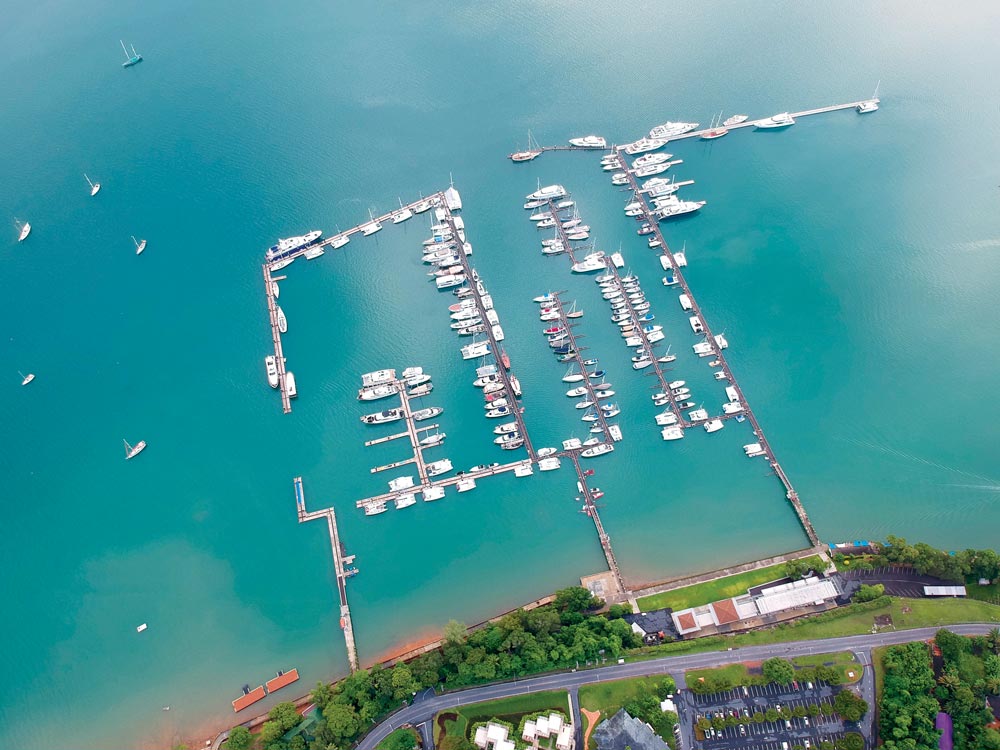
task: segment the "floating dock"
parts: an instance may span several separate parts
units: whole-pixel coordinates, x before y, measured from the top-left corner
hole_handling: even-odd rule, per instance
[[[267,681],[265,685],[268,694],[272,693],[289,685],[299,680],[299,675],[297,669],[293,669],[279,673],[277,676]]]
[[[236,699],[232,701],[233,708],[236,713],[241,711],[266,697],[266,692],[264,686],[260,685]]]
[[[360,669],[355,639],[346,589],[346,580],[357,571],[349,570],[345,567],[353,561],[354,556],[346,556],[340,539],[334,509],[330,508],[319,511],[307,512],[302,477],[295,477],[293,481],[295,493],[298,519],[300,523],[326,517],[333,557],[340,604],[340,623],[343,631],[350,667],[353,672]]]
[[[277,313],[277,306],[274,294],[274,281],[271,274],[271,266],[265,262],[262,267],[263,276],[275,357],[279,380],[278,388],[281,398],[283,413],[291,413],[291,402],[286,383],[285,357],[284,358]]]

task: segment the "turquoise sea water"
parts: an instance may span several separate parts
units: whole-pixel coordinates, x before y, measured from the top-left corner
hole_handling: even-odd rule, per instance
[[[700,215],[667,227],[671,245],[688,244],[688,278],[713,326],[727,333],[731,363],[824,540],[899,534],[953,547],[992,544],[999,523],[994,384],[1000,359],[996,328],[1000,131],[994,81],[998,11],[993,4],[895,3],[864,7],[627,4],[611,11],[604,3],[388,4],[347,8],[319,2],[79,4],[60,1],[11,9],[0,35],[0,73],[7,101],[0,122],[0,266],[6,303],[0,349],[3,498],[0,747],[113,748],[165,745],[180,731],[226,721],[240,686],[297,665],[307,685],[346,670],[325,524],[296,524],[291,478],[303,474],[310,507],[336,506],[345,543],[362,572],[348,586],[363,659],[434,632],[452,616],[472,623],[604,568],[591,521],[577,512],[570,471],[482,482],[475,492],[371,519],[353,509],[354,500],[386,486],[366,468],[398,458],[393,444],[365,449],[354,393],[360,371],[420,363],[433,374],[448,442],[437,453],[462,466],[500,459],[447,325],[449,296],[428,287],[417,249],[426,225],[417,220],[288,269],[280,301],[290,321],[285,350],[302,394],[287,417],[264,381],[261,360],[270,345],[260,280],[260,253],[273,239],[316,227],[332,232],[456,180],[475,258],[502,317],[536,445],[584,432],[544,344],[531,295],[566,288],[588,312],[580,327],[618,390],[626,441],[593,465],[605,496],[601,513],[627,577],[643,582],[800,547],[805,539],[766,466],[744,459],[745,425],[667,445],[658,438],[643,376],[634,373],[592,281],[571,277],[564,259],[543,258],[520,204],[538,180],[568,185],[602,246],[621,250],[642,280],[698,400],[717,407],[723,392],[696,358],[674,293],[659,286],[660,269],[591,154],[549,154],[522,166],[503,158],[532,133],[545,144],[593,131],[623,142],[668,119],[708,120],[721,109],[762,115],[863,98],[881,78],[882,110],[863,118],[850,111],[804,119],[784,133],[737,132],[717,142],[674,144],[686,195],[710,202]],[[125,72],[117,38],[133,42],[147,60]],[[151,444],[137,461],[122,461],[122,437]],[[18,246],[13,216],[34,224],[30,240]],[[135,258],[130,234],[149,239],[145,255]],[[16,370],[36,372],[37,382],[22,390]],[[104,186],[90,199],[83,171]]]

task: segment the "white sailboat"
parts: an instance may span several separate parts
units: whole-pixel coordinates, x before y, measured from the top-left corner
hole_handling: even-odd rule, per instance
[[[15,223],[19,230],[19,235],[18,242],[22,242],[27,238],[30,233],[31,229],[31,225],[28,221],[23,223],[15,218]]]
[[[144,238],[142,241],[137,240],[133,234],[132,239],[135,244],[136,248],[136,255],[140,255],[146,247],[147,242]]]
[[[18,371],[18,373],[22,378],[22,387],[28,384],[34,380],[35,376],[33,373],[29,373],[26,375]]]
[[[145,449],[147,445],[145,440],[140,441],[133,446],[128,443],[127,440],[123,440],[125,448],[126,460],[133,458]]]
[[[95,183],[90,180],[88,174],[84,173],[85,178],[90,186],[91,190],[90,195],[94,196],[100,191],[101,187],[101,183]]]

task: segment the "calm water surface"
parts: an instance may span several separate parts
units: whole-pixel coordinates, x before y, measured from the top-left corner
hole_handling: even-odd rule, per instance
[[[345,542],[361,570],[349,589],[363,659],[437,631],[451,617],[473,622],[568,584],[605,566],[590,520],[578,512],[569,471],[483,482],[475,492],[371,519],[354,510],[354,500],[385,487],[367,468],[399,458],[399,445],[365,449],[354,393],[360,371],[420,364],[433,373],[448,443],[437,452],[461,466],[501,459],[446,324],[449,297],[429,288],[419,258],[422,218],[289,269],[280,301],[289,319],[286,352],[302,393],[289,417],[264,383],[261,360],[270,345],[259,275],[260,253],[274,238],[318,227],[330,233],[456,180],[475,256],[502,317],[535,442],[539,447],[584,432],[538,330],[533,294],[564,288],[588,311],[580,329],[618,390],[626,442],[596,464],[606,525],[628,578],[644,582],[801,547],[805,540],[773,476],[739,450],[751,437],[745,424],[667,445],[656,434],[644,376],[633,372],[593,281],[569,276],[565,259],[542,257],[520,204],[539,181],[567,184],[602,247],[621,250],[644,284],[698,400],[717,410],[723,391],[696,358],[675,293],[658,285],[661,270],[590,154],[549,154],[524,166],[503,159],[532,133],[545,144],[593,131],[621,143],[668,119],[708,120],[720,110],[758,116],[862,98],[881,80],[882,110],[863,118],[850,111],[804,119],[784,133],[736,132],[718,142],[674,144],[688,196],[709,201],[701,215],[668,226],[668,241],[688,248],[688,277],[713,327],[726,332],[731,362],[824,540],[897,533],[952,547],[991,544],[1000,520],[995,432],[1000,231],[996,4],[899,3],[830,9],[798,4],[683,6],[631,2],[609,13],[605,3],[383,4],[374,9],[310,2],[78,4],[58,0],[10,8],[0,38],[6,106],[0,120],[0,265],[6,303],[0,349],[0,469],[4,478],[0,586],[7,606],[0,622],[0,746],[25,748],[130,748],[229,719],[238,688],[297,665],[307,685],[346,671],[325,524],[297,525],[290,479],[302,474],[311,507],[336,506]],[[146,62],[122,71],[118,38],[134,41]],[[151,444],[139,461],[123,462],[121,438]],[[17,245],[14,216],[34,224],[30,240]],[[146,254],[134,257],[131,234],[149,239]],[[19,388],[18,369],[38,374],[30,388]],[[84,171],[104,186],[90,199]]]

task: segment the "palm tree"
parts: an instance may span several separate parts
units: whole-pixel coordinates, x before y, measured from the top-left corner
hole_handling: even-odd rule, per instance
[[[990,646],[995,653],[1000,653],[1000,628],[993,627],[989,632],[987,636],[987,640]]]
[[[958,675],[954,671],[948,670],[941,675],[938,680],[939,684],[952,690],[956,689],[961,685],[961,681]]]

